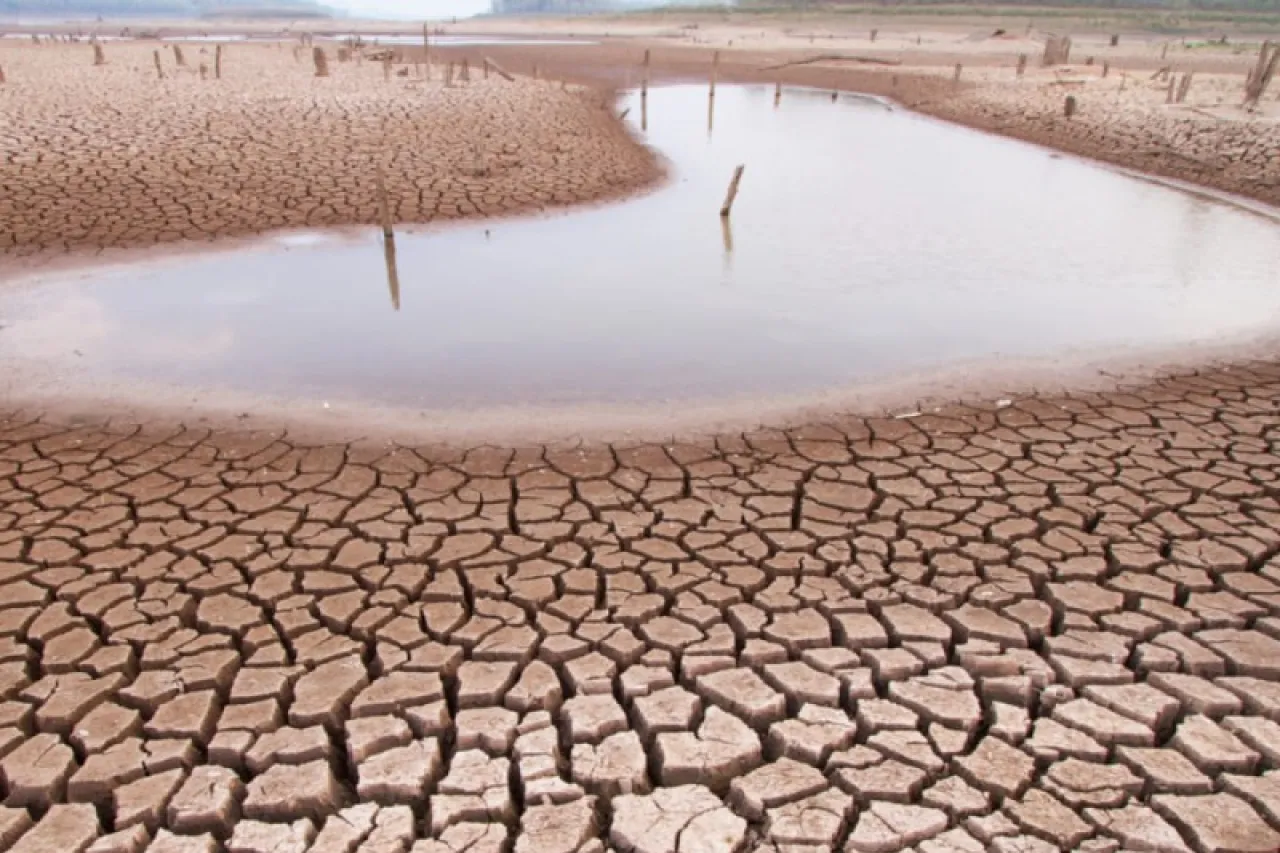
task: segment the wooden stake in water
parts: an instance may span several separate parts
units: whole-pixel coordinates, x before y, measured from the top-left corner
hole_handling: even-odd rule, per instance
[[[223,46],[219,43],[215,49],[215,79],[221,79],[222,63]]]
[[[775,82],[774,104],[775,108],[779,105],[782,94],[782,87],[780,81]]]
[[[735,170],[730,182],[724,202],[720,210],[720,217],[729,217],[738,192],[740,181],[746,165],[738,165]]]
[[[163,80],[165,78],[159,50],[155,50],[153,53],[154,62],[156,70],[157,70],[158,78]]]
[[[380,219],[384,237],[392,240],[394,236],[393,224],[382,165],[378,163],[376,167],[375,177]]]
[[[719,51],[715,51],[713,54],[712,66],[710,78],[709,91],[709,97],[714,99],[718,71],[719,57]]]
[[[642,113],[645,112],[643,108],[647,100],[647,92],[649,83],[650,69],[650,50],[646,49],[644,53],[641,87]]]
[[[174,53],[175,63],[178,67],[185,67],[186,65],[184,55],[179,45],[174,44],[172,47]]]
[[[392,305],[394,310],[399,311],[401,306],[400,291],[400,283],[398,277],[398,267],[396,257],[396,249],[394,235],[384,233],[384,256]]]
[[[468,59],[464,57],[462,58],[460,67],[459,78],[462,82],[469,82],[470,80]]]
[[[313,47],[313,60],[315,68],[315,77],[329,77],[329,72],[327,62],[327,57],[323,48],[319,47]]]

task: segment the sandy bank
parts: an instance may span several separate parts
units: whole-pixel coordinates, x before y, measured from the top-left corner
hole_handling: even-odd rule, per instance
[[[186,65],[177,68],[174,50],[160,47],[165,79],[157,79],[152,44],[107,43],[105,65],[95,67],[92,46],[15,43],[0,46],[0,64],[9,82],[0,86],[0,251],[8,256],[228,237],[279,228],[376,223],[376,163],[383,164],[394,217],[400,222],[419,223],[460,217],[498,215],[626,195],[652,182],[660,172],[651,154],[629,137],[598,93],[522,78],[512,83],[472,68],[469,81],[445,86],[440,67],[427,80],[424,69],[398,65],[388,79],[380,62],[339,62],[330,47],[330,78],[316,78],[309,52],[278,45],[232,45],[224,50],[222,80],[214,79],[214,46],[189,44],[182,48]]]

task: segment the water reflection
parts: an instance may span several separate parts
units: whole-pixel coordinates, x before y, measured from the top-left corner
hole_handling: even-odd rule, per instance
[[[1280,228],[1269,219],[1035,148],[921,118],[866,99],[789,89],[775,110],[773,87],[718,87],[713,139],[702,128],[709,93],[705,83],[632,96],[620,104],[672,166],[672,180],[662,189],[627,202],[543,217],[397,233],[390,243],[374,228],[354,240],[278,239],[258,248],[82,274],[30,287],[0,289],[0,370],[19,388],[26,366],[89,385],[117,377],[279,394],[434,407],[613,402],[660,405],[679,400],[815,391],[978,359],[1039,357],[1118,346],[1161,347],[1272,330],[1280,314],[1274,271],[1280,263]],[[747,164],[731,224],[717,214],[732,167]],[[384,263],[391,310],[376,266]]]
[[[383,236],[385,266],[393,309],[398,312],[401,306],[400,284],[396,258],[395,234],[388,233]]]

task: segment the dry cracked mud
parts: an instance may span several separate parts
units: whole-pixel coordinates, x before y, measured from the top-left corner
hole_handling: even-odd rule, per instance
[[[459,71],[447,86],[444,68],[396,64],[385,77],[382,62],[339,62],[329,46],[330,77],[316,78],[310,56],[282,44],[231,44],[222,53],[222,79],[215,79],[215,46],[186,45],[180,67],[172,48],[155,42],[109,42],[104,49],[106,63],[95,67],[89,45],[10,43],[0,53],[6,83],[0,84],[0,257],[242,236],[273,229],[378,223],[377,168],[384,170],[391,215],[399,223],[425,223],[462,217],[503,215],[626,195],[652,183],[660,173],[653,154],[632,139],[608,109],[613,101],[605,93],[520,77],[510,82],[472,67],[466,82]],[[166,76],[158,80],[152,53],[156,53]]]
[[[311,443],[282,434],[62,424],[16,413],[0,418],[0,845],[16,853],[469,853],[817,851],[1274,851],[1280,844],[1280,408],[1280,366],[1257,363],[1107,393],[1024,398],[898,418],[858,418],[681,443],[473,449]]]

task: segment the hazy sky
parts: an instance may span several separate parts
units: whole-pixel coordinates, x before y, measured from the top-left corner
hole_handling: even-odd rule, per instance
[[[320,0],[326,5],[348,11],[356,15],[381,18],[418,20],[468,16],[488,11],[490,6],[489,0]]]

